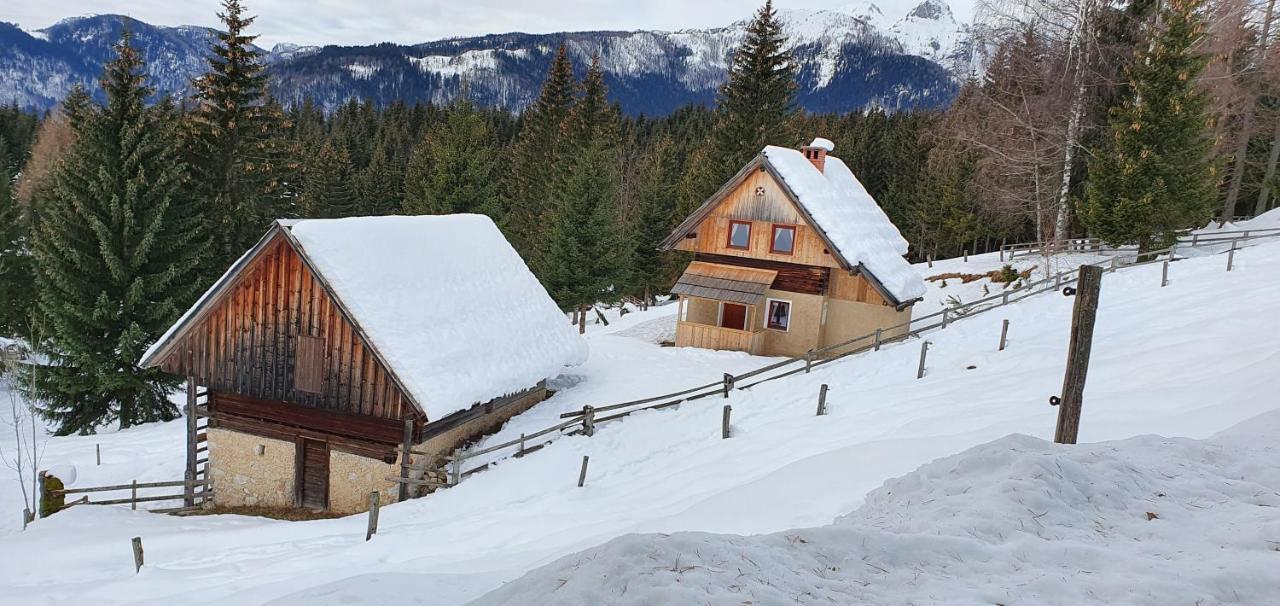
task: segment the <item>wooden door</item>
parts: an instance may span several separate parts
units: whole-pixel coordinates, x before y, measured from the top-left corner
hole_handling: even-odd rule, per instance
[[[298,458],[299,470],[298,474],[299,488],[299,502],[301,506],[309,509],[322,510],[327,509],[328,502],[329,474],[329,446],[324,442],[304,438],[299,443],[300,454]]]
[[[746,324],[747,306],[728,302],[722,304],[721,322],[719,326],[739,330],[746,330]]]

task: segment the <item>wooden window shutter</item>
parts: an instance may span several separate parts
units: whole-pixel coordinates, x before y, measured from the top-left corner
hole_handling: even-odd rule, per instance
[[[323,377],[324,359],[323,338],[307,336],[299,336],[297,340],[295,356],[294,377],[294,387],[296,391],[319,394],[323,392]]]

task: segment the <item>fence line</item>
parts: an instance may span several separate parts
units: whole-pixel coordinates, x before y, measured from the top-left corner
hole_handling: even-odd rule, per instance
[[[488,468],[489,462],[463,472],[459,470],[464,461],[512,447],[518,447],[513,455],[518,456],[540,449],[553,440],[547,440],[530,447],[527,441],[572,428],[569,434],[588,433],[587,428],[623,418],[636,412],[674,407],[684,403],[737,390],[746,390],[760,384],[811,371],[815,367],[868,351],[878,351],[882,345],[911,339],[931,330],[942,329],[955,320],[970,317],[1075,283],[1078,279],[1077,268],[1058,272],[1015,289],[951,307],[835,344],[809,351],[804,355],[781,360],[735,376],[726,373],[724,380],[661,395],[597,407],[584,406],[583,410],[563,413],[559,417],[568,420],[531,434],[522,434],[520,438],[472,451],[458,451],[443,457],[454,471],[449,474],[447,485],[455,485],[464,477]],[[1280,228],[1215,233],[1195,238],[1163,249],[1141,252],[1134,249],[1090,249],[1118,253],[1107,262],[1084,265],[1103,265],[1103,275],[1120,269],[1178,260],[1177,251],[1181,248],[1208,246],[1229,242],[1233,244],[1280,236]],[[1075,239],[1069,244],[1083,250],[1097,242],[1092,239]],[[742,384],[743,379],[754,378],[793,365],[798,367]],[[596,412],[629,409],[598,418]],[[884,334],[902,329],[906,331],[890,337]],[[1025,244],[1002,247],[1002,253],[1016,246],[1029,246]],[[415,454],[439,456],[435,453],[411,451]],[[860,343],[864,344],[847,351],[837,352]],[[1131,262],[1119,263],[1125,257],[1131,258]]]

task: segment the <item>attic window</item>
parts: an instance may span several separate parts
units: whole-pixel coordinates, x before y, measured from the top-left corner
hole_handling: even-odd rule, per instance
[[[793,253],[795,241],[795,235],[796,227],[792,225],[782,225],[776,224],[772,226],[770,246],[770,253],[791,255]]]
[[[751,234],[751,222],[745,221],[730,221],[727,246],[729,248],[744,250],[748,250],[750,246]]]
[[[316,394],[323,393],[323,374],[324,356],[323,341],[320,337],[299,336],[296,343],[294,377],[294,386],[296,391]]]

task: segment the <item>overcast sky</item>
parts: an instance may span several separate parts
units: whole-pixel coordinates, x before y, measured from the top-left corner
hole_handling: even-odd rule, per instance
[[[258,44],[267,48],[279,42],[306,44],[366,44],[379,42],[416,43],[449,37],[518,31],[532,33],[585,30],[679,29],[725,25],[750,15],[764,0],[244,0],[250,13],[260,16],[250,32],[260,34]],[[117,13],[158,25],[217,25],[218,0],[6,0],[0,11],[0,20],[15,22],[27,30],[41,29],[69,16]],[[831,9],[866,0],[776,0],[777,6],[786,8]],[[921,0],[873,0],[888,14],[904,14]],[[958,20],[965,21],[974,0],[948,0]]]

